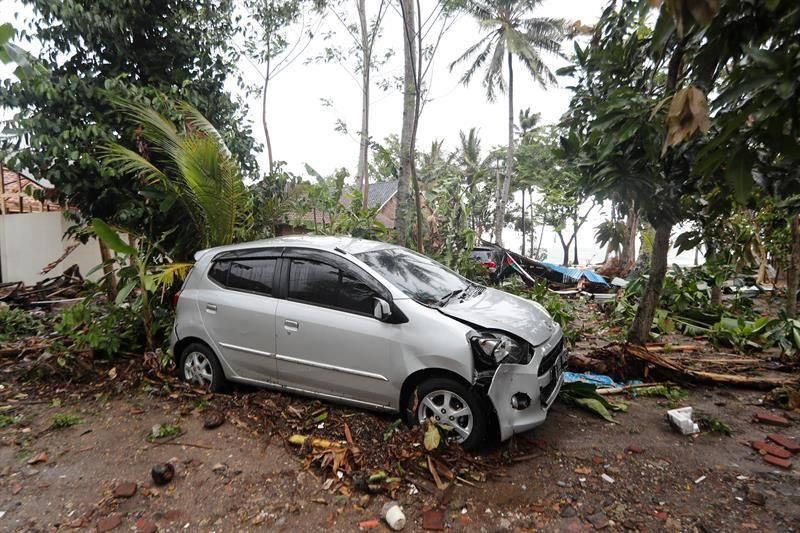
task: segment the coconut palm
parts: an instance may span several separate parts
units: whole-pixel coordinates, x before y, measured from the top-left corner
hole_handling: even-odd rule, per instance
[[[124,175],[136,175],[150,185],[158,185],[182,203],[203,248],[228,244],[249,225],[252,211],[250,197],[242,179],[238,166],[219,133],[198,110],[186,103],[177,103],[176,107],[184,121],[179,127],[149,106],[118,100],[112,103],[137,129],[140,141],[138,153],[116,143],[103,148],[104,162]]]
[[[497,91],[508,94],[508,143],[506,157],[505,176],[495,210],[495,232],[497,244],[502,245],[502,232],[505,210],[508,200],[513,170],[514,144],[513,59],[517,58],[539,85],[545,86],[555,83],[555,76],[542,59],[542,53],[559,54],[561,41],[565,32],[564,20],[529,16],[543,0],[465,0],[462,8],[473,16],[487,33],[483,36],[450,65],[451,71],[456,65],[471,61],[460,81],[465,85],[469,83],[476,72],[485,66],[483,82],[489,100],[494,101]],[[503,76],[504,63],[507,68],[507,80]]]

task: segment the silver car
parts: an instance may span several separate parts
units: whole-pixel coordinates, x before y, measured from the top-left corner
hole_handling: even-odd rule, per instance
[[[336,237],[300,236],[277,238],[198,251],[195,264],[176,300],[176,320],[170,344],[182,379],[218,392],[229,381],[251,384],[389,412],[401,412],[410,423],[432,419],[451,432],[452,438],[470,449],[480,445],[492,430],[503,440],[541,424],[560,389],[568,355],[560,326],[535,302],[471,282],[432,259],[399,246],[367,240]]]

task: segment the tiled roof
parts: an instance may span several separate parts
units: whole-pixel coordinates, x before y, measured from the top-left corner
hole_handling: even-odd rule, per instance
[[[33,197],[33,190],[44,190],[48,192],[52,190],[32,179],[2,166],[2,189],[0,189],[0,213],[17,213],[61,211],[60,205],[48,199],[40,201]]]
[[[397,192],[398,180],[372,182],[369,184],[368,197],[368,208],[379,208],[385,204]],[[355,190],[355,187],[350,187],[343,193],[342,202],[344,205],[348,205],[352,198],[349,193]]]

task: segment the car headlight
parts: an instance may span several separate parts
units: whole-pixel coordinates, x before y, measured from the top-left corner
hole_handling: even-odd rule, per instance
[[[495,366],[501,363],[525,363],[529,361],[529,347],[527,343],[500,332],[471,332],[470,339],[474,351],[479,360],[486,365]]]

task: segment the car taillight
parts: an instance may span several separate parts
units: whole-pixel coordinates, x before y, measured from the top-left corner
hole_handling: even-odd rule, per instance
[[[487,268],[491,269],[496,268],[497,264],[493,261],[488,261],[481,264]]]
[[[173,297],[172,306],[173,310],[176,310],[179,300],[180,295],[182,291],[179,290],[179,291],[175,293]]]

